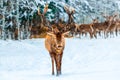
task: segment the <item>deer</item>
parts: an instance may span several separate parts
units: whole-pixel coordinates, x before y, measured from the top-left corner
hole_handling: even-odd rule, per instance
[[[120,32],[120,20],[118,18],[116,21],[116,34],[117,36]]]
[[[81,32],[79,33],[83,35],[83,34],[87,35],[88,32],[90,36],[90,38],[93,38],[93,35],[95,37],[97,36],[93,34],[94,28],[93,30],[92,24],[80,24],[78,28],[78,31]]]
[[[106,20],[105,22],[98,23],[94,23],[93,26],[94,32],[92,33],[97,34],[98,32],[99,36],[101,36],[101,32],[105,33],[103,34],[105,35],[106,30],[109,24]]]
[[[96,23],[100,22],[98,20],[98,18],[94,19],[93,19],[90,15],[90,18],[92,18],[93,22],[89,24],[82,24],[78,25],[80,24],[75,24],[76,26],[75,31],[77,35],[78,33],[80,38],[80,35],[84,35],[83,34],[87,35],[88,32],[89,34],[91,39],[92,38],[94,37],[97,38],[96,33],[93,32],[95,32],[93,28],[93,24]]]
[[[103,15],[103,16],[106,20],[103,22],[101,22],[93,23],[92,27],[93,25],[94,32],[92,33],[97,34],[98,32],[100,36],[102,31],[104,34],[105,39],[107,37],[107,33],[111,25],[113,25],[112,22],[115,16],[107,16]]]
[[[52,64],[52,75],[54,75],[54,63],[56,66],[56,70],[57,76],[61,75],[61,71],[62,59],[63,53],[65,46],[65,34],[66,36],[69,32],[70,31],[64,32],[60,32],[59,30],[55,31],[57,30],[49,32],[48,31],[45,39],[45,46],[48,51],[49,52]]]
[[[116,31],[117,25],[117,21],[116,23],[115,18],[118,16],[115,14],[110,16],[109,15],[108,20],[109,24],[106,30],[106,35],[108,38],[108,33],[110,33],[110,35],[114,34],[112,33]]]

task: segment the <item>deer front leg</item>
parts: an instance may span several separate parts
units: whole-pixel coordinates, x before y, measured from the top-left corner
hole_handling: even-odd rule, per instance
[[[55,57],[56,67],[57,76],[61,75],[60,74],[60,55],[56,55]]]
[[[52,75],[54,75],[54,57],[51,53],[51,57],[52,65]]]
[[[97,34],[95,30],[93,33],[93,34],[96,39],[97,39],[97,35],[95,34]]]
[[[89,31],[90,37],[91,40],[93,38],[93,34],[90,32]]]
[[[63,51],[60,56],[60,74],[62,74],[61,71],[62,59]]]
[[[54,75],[54,58],[52,58],[52,75]]]

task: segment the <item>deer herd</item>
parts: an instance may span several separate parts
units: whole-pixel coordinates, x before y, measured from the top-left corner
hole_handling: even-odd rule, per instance
[[[83,35],[87,36],[89,33],[90,38],[98,38],[98,36],[103,36],[101,37],[106,38],[112,35],[116,36],[120,34],[120,19],[118,18],[118,14],[114,14],[109,16],[102,15],[105,20],[102,22],[101,22],[96,18],[97,19],[92,19],[92,22],[88,24],[78,24],[74,22],[74,19],[73,14],[75,13],[75,9],[72,8],[71,10],[68,6],[64,6],[64,9],[68,15],[68,22],[64,22],[64,20],[62,19],[58,19],[58,20],[56,23],[55,21],[52,23],[50,23],[50,22],[46,20],[44,15],[45,15],[48,9],[47,6],[48,8],[48,4],[44,9],[44,13],[42,15],[38,9],[38,13],[41,17],[43,22],[41,22],[42,27],[46,28],[47,32],[50,31],[52,31],[57,32],[55,31],[65,32],[70,31],[70,33],[68,33],[72,36],[76,36],[79,35],[79,37],[83,36]]]
[[[114,35],[114,32],[116,36],[119,35],[120,31],[120,20],[118,17],[117,19],[117,14],[113,14],[115,15],[107,16],[102,16],[106,19],[105,20],[104,22],[101,22],[97,19],[93,19],[93,22],[92,22],[88,24],[75,24],[74,29],[74,33],[75,35],[74,36],[79,34],[79,36],[82,36],[84,34],[86,37],[88,33],[91,39],[92,38],[97,38],[98,36],[102,36],[103,33],[104,38],[107,38],[109,36]]]

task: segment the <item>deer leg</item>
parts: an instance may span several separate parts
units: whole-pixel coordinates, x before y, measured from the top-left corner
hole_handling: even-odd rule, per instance
[[[107,35],[107,31],[104,31],[104,37],[106,40]]]
[[[51,57],[52,65],[52,75],[54,75],[54,57],[51,53]]]
[[[112,31],[110,31],[110,38],[112,38]]]
[[[61,71],[62,59],[63,51],[60,56],[60,74],[62,74]]]
[[[120,33],[120,28],[119,30],[119,35]]]
[[[82,37],[82,33],[80,31],[79,33],[79,38],[81,38]]]
[[[86,31],[85,36],[86,38],[88,33]]]
[[[56,55],[55,58],[56,66],[57,76],[61,75],[60,74],[60,55]]]
[[[115,32],[116,36],[118,36],[117,32],[118,32],[116,28]]]
[[[91,40],[93,38],[93,34],[90,32],[89,31],[90,37]]]
[[[97,34],[95,30],[93,33],[93,34],[96,39],[97,39],[96,33]]]
[[[98,31],[98,35],[100,36],[100,31]]]
[[[105,35],[105,39],[108,38],[109,34],[109,31],[107,29],[104,33]]]
[[[52,75],[54,75],[54,58],[52,58]]]
[[[103,38],[105,38],[106,32],[105,34],[105,30],[103,30]]]

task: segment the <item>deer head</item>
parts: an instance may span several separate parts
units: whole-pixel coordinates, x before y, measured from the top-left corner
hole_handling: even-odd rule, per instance
[[[67,32],[63,32],[65,33],[59,32],[54,33],[56,32],[47,32],[47,36],[48,35],[52,37],[52,41],[51,39],[52,43],[51,46],[52,50],[55,50],[52,52],[56,52],[57,54],[61,54],[61,53],[63,50],[65,45],[64,40],[64,36],[69,33],[69,31]]]

